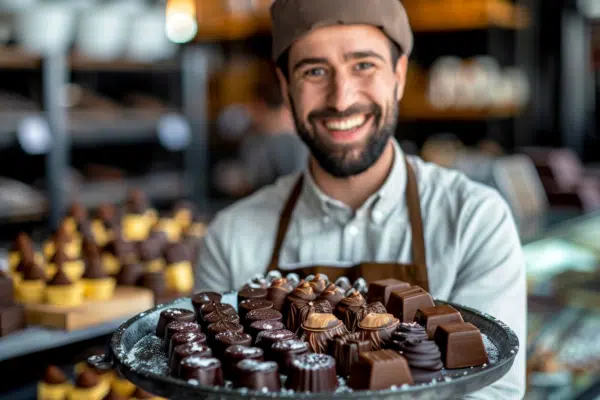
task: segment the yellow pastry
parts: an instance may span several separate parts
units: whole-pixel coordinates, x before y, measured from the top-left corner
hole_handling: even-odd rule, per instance
[[[176,219],[170,218],[160,218],[153,230],[165,233],[169,242],[173,243],[179,241],[181,236],[181,228],[179,224]]]
[[[168,265],[165,272],[167,283],[167,289],[170,291],[174,291],[178,293],[190,293],[194,286],[194,278],[192,266],[189,261],[183,261],[178,263]]]
[[[16,299],[22,303],[27,304],[41,304],[44,300],[46,280],[45,272],[35,263],[30,263],[26,268],[21,281],[16,286]]]
[[[52,238],[45,242],[43,246],[43,250],[44,256],[48,259],[52,258],[58,248],[62,248],[62,249],[70,259],[75,259],[81,257],[81,238],[77,233],[69,234],[68,231],[67,225],[63,222],[57,231],[52,236]]]
[[[91,224],[91,228],[92,234],[97,244],[102,247],[106,245],[110,239],[110,232],[107,230],[103,221],[99,219],[94,219]]]
[[[38,383],[37,388],[37,400],[63,400],[67,398],[72,387],[62,370],[55,366],[49,366],[46,370],[43,380]]]
[[[78,375],[75,386],[69,393],[69,400],[102,400],[108,393],[107,386],[102,385],[98,375],[90,369],[85,369]]]
[[[73,258],[68,255],[61,247],[49,261],[49,268],[56,268],[57,265],[61,265],[65,273],[71,281],[75,282],[79,280],[82,276],[85,270],[85,265],[83,260],[77,258]]]
[[[137,250],[134,243],[126,241],[118,237],[109,241],[104,247],[102,251],[102,263],[108,275],[117,275],[120,271],[123,264],[134,263],[138,261],[138,257]]]
[[[146,217],[142,215],[132,214],[128,214],[123,217],[122,222],[122,233],[125,240],[130,241],[137,242],[142,241],[147,239],[150,233],[151,227]]]
[[[73,203],[69,211],[67,216],[63,222],[67,235],[72,236],[76,234],[81,226],[87,221],[88,217],[88,213],[85,207],[78,203]]]
[[[194,218],[194,208],[193,204],[187,201],[181,201],[174,207],[173,216],[183,231],[187,230],[192,223]]]
[[[8,262],[9,270],[14,271],[22,260],[23,258],[23,254],[33,254],[33,245],[31,240],[27,234],[22,232],[18,234],[9,251]]]
[[[82,286],[81,282],[73,282],[64,271],[62,267],[59,266],[57,272],[52,279],[48,283],[46,287],[46,302],[53,305],[65,307],[74,307],[82,304],[84,300],[83,286]]]
[[[86,269],[82,279],[85,297],[92,300],[106,300],[112,298],[116,285],[116,279],[107,275],[101,263],[99,256],[95,256],[88,259],[86,265]]]
[[[201,238],[205,235],[207,227],[205,223],[199,222],[193,222],[185,232],[187,236],[190,236],[196,238]]]
[[[114,392],[118,395],[123,397],[128,398],[133,394],[136,389],[136,387],[133,383],[126,379],[121,378],[117,376],[112,382],[111,388],[113,392]]]

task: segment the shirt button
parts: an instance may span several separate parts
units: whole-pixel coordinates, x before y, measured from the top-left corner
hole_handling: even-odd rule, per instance
[[[359,233],[359,229],[355,226],[353,225],[348,228],[348,233],[353,236],[355,236]]]
[[[379,211],[375,211],[372,213],[372,217],[374,221],[378,223],[382,221],[383,218],[383,214]]]

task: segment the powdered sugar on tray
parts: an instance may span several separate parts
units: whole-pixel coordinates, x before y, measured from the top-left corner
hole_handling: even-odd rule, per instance
[[[163,346],[163,341],[154,335],[151,334],[144,337],[133,346],[127,357],[127,363],[132,369],[158,374],[168,374],[168,362]]]
[[[485,349],[486,349],[488,355],[489,363],[493,364],[497,362],[499,358],[499,352],[497,348],[493,342],[488,338],[488,336],[482,333],[482,337]]]

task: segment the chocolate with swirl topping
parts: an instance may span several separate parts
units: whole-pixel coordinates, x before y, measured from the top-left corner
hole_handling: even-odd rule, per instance
[[[407,361],[414,379],[416,383],[424,383],[441,377],[440,371],[443,367],[443,363],[441,359],[441,353],[436,343],[431,340],[422,340],[413,338],[409,338],[401,342],[393,341],[390,346],[393,349],[398,351],[405,357]]]
[[[427,332],[426,332],[425,328],[416,323],[401,323],[397,329],[392,335],[391,340],[401,342],[408,339],[428,340]]]

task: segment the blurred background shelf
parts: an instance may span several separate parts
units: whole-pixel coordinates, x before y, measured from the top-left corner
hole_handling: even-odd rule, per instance
[[[455,108],[441,109],[437,109],[426,104],[423,104],[419,106],[415,105],[405,106],[401,106],[399,113],[399,118],[406,121],[413,120],[450,120],[473,121],[480,121],[492,119],[497,119],[510,118],[518,115],[523,111],[517,107],[501,107],[485,108],[476,110],[472,109],[461,109]]]
[[[3,46],[0,46],[0,69],[31,69],[40,68],[43,59],[38,55],[26,52],[26,51],[16,46],[7,47]]]

